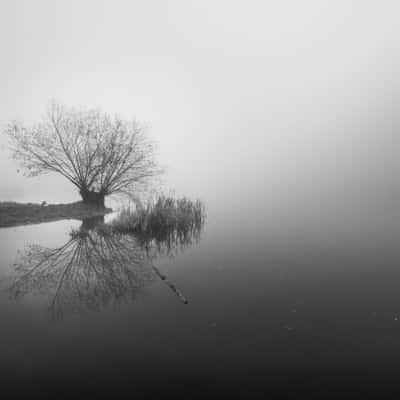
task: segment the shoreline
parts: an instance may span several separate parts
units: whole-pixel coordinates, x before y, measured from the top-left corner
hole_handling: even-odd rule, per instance
[[[112,212],[112,208],[98,208],[79,202],[63,204],[55,204],[43,205],[34,203],[0,202],[0,228],[12,227],[26,225],[37,224],[69,219],[81,220],[92,217],[103,216]]]

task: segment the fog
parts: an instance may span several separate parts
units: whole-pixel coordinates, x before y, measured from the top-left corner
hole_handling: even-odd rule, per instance
[[[164,190],[205,199],[210,210],[223,210],[227,218],[246,213],[262,219],[266,216],[297,220],[301,216],[317,216],[319,221],[359,215],[359,219],[393,215],[398,193],[397,175],[400,167],[397,155],[399,117],[398,34],[399,6],[397,1],[374,2],[364,1],[241,2],[221,1],[13,1],[3,0],[0,5],[0,41],[2,60],[0,64],[0,124],[15,118],[30,123],[40,120],[51,98],[71,106],[94,107],[129,118],[133,116],[145,123],[151,136],[158,144],[158,158],[167,171],[164,177]],[[18,171],[18,166],[11,160],[1,137],[5,149],[1,154],[1,200],[63,202],[78,200],[77,192],[57,175],[26,179]]]
[[[385,394],[398,387],[400,299],[399,192],[399,142],[400,112],[399,37],[400,3],[396,1],[331,1],[125,0],[0,0],[0,127],[15,118],[29,125],[41,120],[51,99],[68,106],[94,108],[141,121],[157,146],[157,158],[164,170],[162,191],[203,201],[207,215],[193,216],[193,207],[169,208],[167,214],[148,212],[143,219],[127,215],[126,236],[97,217],[0,228],[0,314],[2,318],[0,375],[3,379],[0,393],[24,391],[29,397],[86,394],[88,398],[129,393],[145,399],[167,395],[208,398],[220,391],[227,397],[253,398],[262,393],[301,398],[301,392],[324,394]],[[4,135],[0,135],[0,201],[64,203],[80,200],[77,190],[64,178],[51,174],[29,179],[11,157]],[[3,207],[2,218],[19,223],[36,222],[49,209],[40,207],[25,219],[11,208]],[[108,224],[119,213],[111,213],[105,220]],[[202,222],[195,233],[192,221]]]

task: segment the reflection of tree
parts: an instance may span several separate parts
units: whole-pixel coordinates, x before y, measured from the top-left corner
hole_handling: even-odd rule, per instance
[[[125,300],[134,299],[139,291],[158,277],[166,283],[185,304],[186,300],[176,287],[171,283],[165,277],[153,263],[162,246],[160,242],[154,244],[150,241],[143,243],[133,235],[112,234],[105,224],[94,227],[92,221],[84,221],[80,230],[71,233],[71,237],[63,246],[53,249],[35,245],[29,246],[16,264],[16,278],[10,289],[12,295],[16,300],[28,294],[37,292],[51,296],[50,309],[53,317],[61,317],[64,313],[81,311],[85,309],[92,310],[98,310],[104,306]],[[168,240],[168,250],[172,249],[173,239]]]

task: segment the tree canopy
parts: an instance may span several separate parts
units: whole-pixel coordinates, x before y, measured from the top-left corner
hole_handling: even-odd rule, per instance
[[[63,176],[78,188],[84,202],[104,206],[104,197],[113,194],[123,194],[132,195],[143,189],[148,183],[150,178],[156,176],[161,172],[154,161],[154,146],[147,138],[143,129],[135,120],[125,120],[94,109],[87,110],[66,107],[60,104],[52,103],[42,121],[34,126],[26,127],[18,122],[12,122],[6,127],[6,132],[11,140],[11,147],[14,156],[27,170],[28,176],[35,176],[45,173],[54,172]]]

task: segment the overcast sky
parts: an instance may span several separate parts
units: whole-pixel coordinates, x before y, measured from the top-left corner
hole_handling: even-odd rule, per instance
[[[400,1],[213,1],[55,0],[0,0],[0,124],[14,118],[28,122],[35,122],[44,114],[47,103],[52,99],[74,106],[98,107],[128,118],[134,116],[148,125],[150,134],[158,143],[159,159],[167,168],[166,187],[191,196],[199,196],[215,202],[232,199],[232,203],[251,199],[255,204],[280,204],[296,197],[311,202],[318,196],[332,198],[332,193],[350,197],[370,191],[382,193],[397,183],[399,138],[399,39]],[[1,200],[66,201],[77,198],[72,187],[58,179],[48,178],[27,181],[17,173],[17,166],[2,152],[0,163]]]

